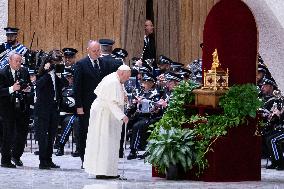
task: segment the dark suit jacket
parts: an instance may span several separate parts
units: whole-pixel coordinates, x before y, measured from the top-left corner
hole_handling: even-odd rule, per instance
[[[54,110],[54,95],[57,95],[56,96],[57,105],[59,108],[60,101],[61,103],[62,91],[62,87],[63,85],[60,78],[55,74],[55,78],[56,94],[55,94],[54,89],[53,82],[51,76],[48,72],[45,72],[45,73],[38,78],[37,77],[36,84],[36,100],[35,107],[34,112],[35,110],[35,116],[44,116],[49,113],[50,110]]]
[[[143,55],[142,59],[144,60],[149,59],[156,59],[156,52],[155,41],[154,36],[155,35],[151,34],[147,36],[148,39],[148,43],[144,42],[146,41],[144,39]]]
[[[95,100],[96,96],[94,93],[94,91],[98,84],[101,80],[103,78],[101,78],[99,70],[95,69],[93,66],[91,61],[88,56],[87,56],[77,62],[75,66],[74,75],[74,91],[75,103],[77,108],[83,107],[84,111],[89,111],[92,103]]]
[[[15,93],[9,94],[9,87],[11,87],[15,82],[14,78],[13,78],[11,70],[9,65],[6,66],[6,67],[1,70],[0,71],[0,115],[5,116],[2,118],[6,118],[8,116],[12,116],[15,114],[15,110],[14,97]],[[30,83],[30,78],[29,73],[27,69],[23,67],[21,67],[19,71],[20,75],[19,73],[20,78],[21,78],[29,83]],[[28,106],[28,94],[24,93],[23,93],[22,97],[21,106]]]
[[[107,55],[105,56],[99,57],[100,67],[101,68],[100,75],[102,78],[109,74],[117,71],[118,67],[122,65],[124,63],[120,60],[116,59],[111,55]]]

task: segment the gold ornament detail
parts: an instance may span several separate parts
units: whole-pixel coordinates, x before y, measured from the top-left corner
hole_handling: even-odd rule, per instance
[[[213,60],[212,64],[211,69],[206,72],[205,68],[204,71],[204,77],[203,79],[204,83],[202,89],[206,89],[219,90],[227,89],[229,88],[228,84],[229,76],[229,72],[228,67],[226,71],[224,71],[221,67],[221,65],[219,61],[217,49],[216,48],[212,55],[213,56]]]

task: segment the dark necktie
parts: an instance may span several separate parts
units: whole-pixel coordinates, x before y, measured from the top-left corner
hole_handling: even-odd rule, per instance
[[[19,77],[20,73],[19,71],[15,71],[14,75],[15,73],[14,78],[14,80],[15,82],[20,79],[20,75]]]
[[[96,60],[94,60],[94,67],[97,71],[98,70],[100,69],[98,63],[98,61]]]

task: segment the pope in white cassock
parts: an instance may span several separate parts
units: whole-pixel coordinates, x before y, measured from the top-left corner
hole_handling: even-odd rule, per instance
[[[112,73],[106,76],[98,85],[94,92],[97,96],[97,97],[92,104],[90,112],[89,128],[88,131],[86,145],[84,166],[87,173],[95,175],[97,179],[118,178],[118,168],[119,154],[120,140],[122,128],[122,124],[128,122],[128,117],[124,113],[124,104],[125,92],[123,83],[129,79],[131,72],[129,66],[123,65],[118,68],[117,72]]]

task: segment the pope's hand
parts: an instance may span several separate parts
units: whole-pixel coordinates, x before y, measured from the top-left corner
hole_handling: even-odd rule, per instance
[[[125,124],[127,124],[129,120],[130,119],[126,116],[124,116],[122,120]]]

